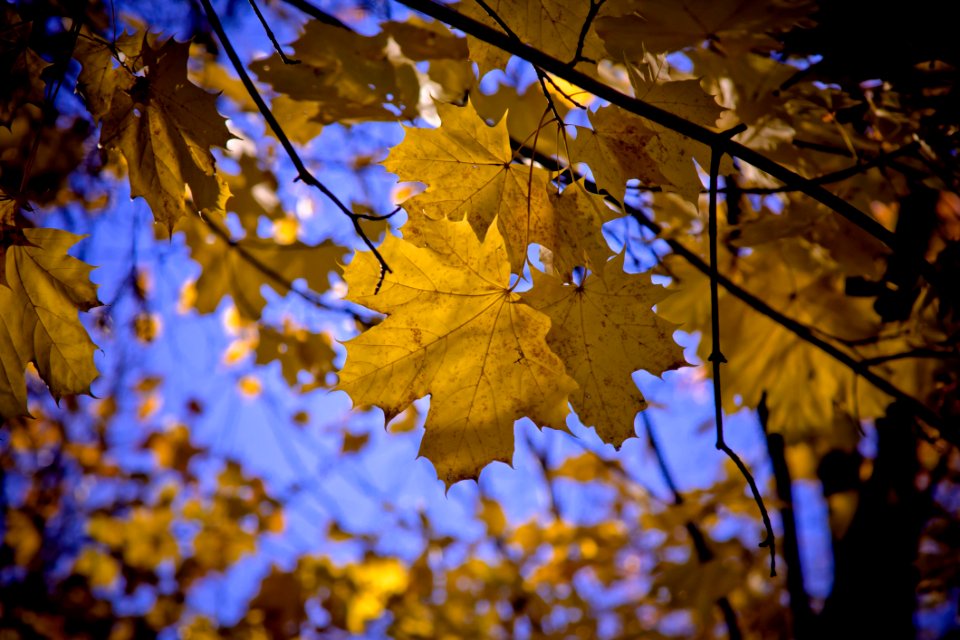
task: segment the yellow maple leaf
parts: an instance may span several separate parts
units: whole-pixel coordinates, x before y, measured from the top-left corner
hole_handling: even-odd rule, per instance
[[[117,150],[125,157],[133,197],[142,196],[148,201],[156,220],[171,230],[179,217],[207,210],[222,210],[230,192],[216,170],[210,147],[224,147],[230,138],[224,119],[216,110],[216,96],[203,90],[189,81],[186,74],[189,45],[169,40],[157,46],[145,35],[126,49],[127,65],[113,68],[110,51],[104,46],[86,44],[77,51],[83,65],[78,83],[94,118],[102,121],[101,146]]]
[[[90,385],[98,375],[93,360],[95,346],[78,318],[78,311],[85,311],[100,304],[96,294],[96,286],[88,280],[92,267],[68,255],[66,251],[82,237],[55,229],[35,228],[11,233],[8,237],[21,236],[5,249],[0,244],[0,256],[4,256],[3,270],[0,274],[0,415],[4,418],[27,414],[26,390],[24,372],[29,362],[35,363],[39,373],[57,399],[66,394],[89,393]]]
[[[390,235],[380,249],[393,271],[387,274],[378,293],[381,270],[378,261],[369,253],[359,253],[345,270],[350,300],[389,316],[381,323],[346,343],[347,358],[337,387],[349,394],[355,405],[381,406],[388,421],[417,399],[431,393],[431,405],[419,454],[430,459],[447,485],[466,478],[476,478],[483,467],[496,460],[510,463],[513,451],[513,423],[525,415],[539,424],[564,430],[568,396],[577,386],[544,340],[551,324],[546,316],[522,303],[509,286],[510,274],[505,245],[495,224],[481,244],[467,222],[435,221],[432,247],[419,247]]]
[[[503,118],[495,127],[488,126],[469,103],[465,108],[438,104],[438,109],[443,125],[437,129],[408,129],[404,141],[392,150],[383,164],[403,180],[425,182],[428,189],[403,204],[410,217],[403,234],[415,242],[426,243],[434,220],[445,218],[456,221],[466,218],[478,237],[483,237],[495,222],[504,239],[511,268],[518,273],[526,259],[528,244],[537,243],[556,251],[562,238],[576,240],[577,244],[569,250],[576,253],[579,247],[589,247],[588,252],[605,245],[599,225],[591,223],[588,217],[558,220],[558,216],[571,216],[573,209],[558,213],[550,200],[549,174],[540,168],[512,163],[513,155],[506,123]],[[571,225],[578,227],[579,234],[559,234],[557,229]]]
[[[656,315],[651,307],[669,295],[667,290],[651,283],[648,276],[624,273],[622,254],[601,275],[589,273],[580,285],[567,284],[559,278],[533,270],[534,287],[522,295],[525,302],[552,318],[552,328],[547,337],[548,344],[563,362],[580,387],[571,397],[571,403],[585,425],[594,425],[601,439],[619,448],[625,439],[634,435],[634,417],[647,403],[632,379],[632,372],[643,369],[655,375],[686,365],[681,348],[671,338],[675,326]]]

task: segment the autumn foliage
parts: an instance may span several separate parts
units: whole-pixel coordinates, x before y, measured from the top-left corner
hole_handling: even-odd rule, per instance
[[[476,0],[323,6],[297,0],[226,7],[202,0],[175,4],[176,20],[157,7],[46,1],[5,4],[0,15],[0,505],[0,631],[15,637],[516,637],[906,637],[956,633],[958,527],[960,183],[956,52],[948,32],[920,9],[894,27],[862,8],[822,6],[809,1]],[[703,420],[718,472],[711,486],[683,483],[698,461],[670,465],[655,411],[676,422]],[[347,483],[375,505],[365,525],[350,517],[351,498],[328,476],[397,456],[414,436],[434,482],[413,506],[399,487],[416,472],[415,454]],[[830,511],[820,526],[834,559],[817,586],[802,545],[815,503]],[[252,443],[273,442],[280,458],[204,435],[204,424],[237,431],[259,410],[265,417]],[[251,586],[239,613],[210,612],[203,595],[233,576]],[[759,454],[730,445],[731,422],[754,425]],[[545,494],[539,513],[517,518],[515,504]],[[523,478],[523,492],[496,493],[511,478]],[[640,472],[628,442],[648,451]],[[817,498],[794,499],[798,487],[812,487]],[[455,503],[460,517],[437,515]]]

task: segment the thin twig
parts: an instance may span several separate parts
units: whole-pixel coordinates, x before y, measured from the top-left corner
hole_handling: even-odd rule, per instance
[[[392,271],[379,251],[360,225],[361,215],[354,213],[348,208],[321,182],[307,169],[299,154],[255,86],[227,35],[218,17],[209,0],[200,0],[211,26],[217,35],[231,63],[251,98],[283,147],[298,173],[298,179],[317,189],[324,195],[345,215],[351,220],[355,231],[380,264],[381,269],[380,278],[376,290],[380,288],[386,273]]]
[[[713,365],[713,385],[716,427],[716,448],[726,454],[736,465],[748,484],[761,515],[766,532],[765,539],[760,542],[760,547],[768,547],[770,554],[770,577],[776,576],[776,541],[771,521],[761,494],[751,472],[741,459],[725,441],[723,427],[723,418],[721,384],[721,364],[727,362],[721,351],[720,336],[719,297],[717,253],[717,192],[720,161],[724,152],[712,148],[710,169],[709,219],[708,223],[710,264],[711,314],[712,350],[708,359]]]
[[[565,99],[576,107],[582,109],[586,110],[587,107],[579,102],[569,94],[564,91],[553,78],[550,74],[547,74],[540,71],[546,81],[550,83],[559,94]]]
[[[301,64],[300,60],[289,58],[284,52],[273,32],[259,8],[255,0],[249,0],[249,3],[253,9],[265,32],[284,64],[291,65]]]
[[[594,62],[583,56],[583,51],[585,44],[586,38],[594,20],[606,0],[590,0],[590,8],[582,26],[578,39],[577,47],[574,56],[570,62],[568,63],[571,67],[582,61],[587,62]]]

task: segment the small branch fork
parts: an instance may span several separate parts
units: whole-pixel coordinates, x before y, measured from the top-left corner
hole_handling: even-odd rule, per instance
[[[200,0],[211,26],[219,39],[233,67],[251,98],[283,147],[298,173],[297,179],[317,189],[325,196],[346,216],[351,220],[355,231],[380,264],[380,279],[375,289],[379,289],[387,272],[393,272],[360,224],[361,219],[371,219],[370,215],[354,213],[331,191],[308,170],[296,149],[273,114],[251,79],[234,47],[229,39],[221,22],[212,5],[210,0]]]
[[[723,422],[721,383],[721,365],[727,362],[721,350],[719,307],[719,285],[717,235],[718,237],[717,212],[719,169],[724,152],[715,147],[711,151],[708,213],[709,217],[708,227],[710,264],[711,317],[712,351],[708,358],[712,364],[713,372],[712,376],[716,427],[716,448],[726,454],[736,465],[748,484],[761,515],[766,533],[764,540],[760,541],[760,547],[769,547],[770,557],[770,577],[776,576],[776,540],[771,521],[758,486],[749,469],[734,450],[725,442]],[[724,133],[731,136],[741,132],[745,124]]]
[[[300,64],[300,60],[290,58],[286,55],[265,18],[256,3],[256,0],[248,0],[265,32],[284,64],[293,65]]]

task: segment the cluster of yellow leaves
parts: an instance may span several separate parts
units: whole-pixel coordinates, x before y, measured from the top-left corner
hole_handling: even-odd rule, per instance
[[[641,368],[658,375],[684,363],[680,349],[671,341],[672,326],[656,318],[651,309],[664,293],[642,276],[624,274],[622,262],[606,263],[610,253],[599,227],[614,215],[599,198],[585,192],[578,183],[551,194],[549,176],[544,169],[514,163],[505,121],[488,127],[469,104],[465,107],[442,106],[438,109],[443,125],[437,130],[412,129],[385,163],[402,178],[427,182],[427,190],[405,203],[410,219],[403,228],[404,238],[387,237],[380,252],[392,271],[382,277],[380,264],[372,254],[358,253],[345,272],[350,300],[388,315],[386,320],[347,343],[347,362],[340,374],[339,388],[349,393],[355,404],[380,406],[388,419],[428,393],[432,400],[420,453],[432,461],[446,484],[477,476],[485,465],[495,460],[510,463],[513,450],[513,422],[527,416],[538,424],[564,430],[570,401],[584,422],[596,426],[603,439],[618,446],[633,433],[634,416],[645,404],[630,375]],[[532,292],[517,295],[510,275],[521,271],[533,242],[550,251],[550,264],[559,275],[535,275]],[[567,281],[578,265],[593,269],[578,286]]]

